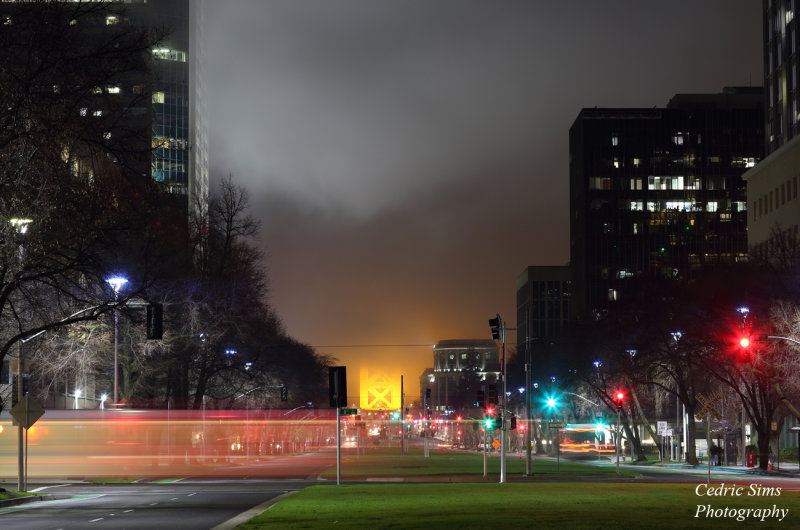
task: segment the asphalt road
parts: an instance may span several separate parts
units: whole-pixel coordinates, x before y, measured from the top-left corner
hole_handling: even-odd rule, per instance
[[[307,486],[311,482],[285,481],[251,481],[239,479],[235,482],[204,480],[183,483],[157,484],[96,485],[78,484],[45,486],[40,491],[70,498],[38,502],[0,509],[0,526],[4,529],[36,530],[168,528],[172,530],[189,529],[193,530],[214,528],[255,507]]]

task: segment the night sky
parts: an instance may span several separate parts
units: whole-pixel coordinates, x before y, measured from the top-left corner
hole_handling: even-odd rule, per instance
[[[719,93],[724,86],[762,85],[761,2],[756,0],[584,1],[567,2],[432,0],[231,0],[207,2],[206,65],[213,179],[229,174],[249,191],[253,213],[262,223],[261,240],[267,255],[273,305],[291,336],[348,365],[348,383],[356,378],[363,358],[407,379],[407,394],[416,397],[419,374],[432,364],[431,345],[442,339],[489,338],[488,318],[499,312],[514,327],[516,278],[528,265],[564,265],[569,261],[568,130],[582,107],[663,107],[675,93]],[[347,348],[343,345],[409,345],[404,347]]]

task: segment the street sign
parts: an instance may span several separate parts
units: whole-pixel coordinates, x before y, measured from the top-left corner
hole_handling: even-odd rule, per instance
[[[341,410],[341,415],[347,416],[348,415],[355,415],[358,413],[358,409],[350,409],[344,408],[342,409]]]
[[[565,422],[550,422],[549,424],[549,428],[552,429],[558,429],[565,428],[566,426]]]
[[[10,410],[11,415],[18,424],[22,425],[24,429],[28,429],[43,415],[45,411],[37,402],[26,395]]]
[[[501,447],[501,443],[496,439],[494,439],[491,444],[494,449],[496,450],[500,448]]]
[[[723,421],[721,415],[716,408],[723,398],[719,391],[710,398],[706,398],[703,394],[699,393],[696,396],[696,401],[702,405],[701,410],[695,414],[698,417],[703,418],[708,415],[719,421]]]

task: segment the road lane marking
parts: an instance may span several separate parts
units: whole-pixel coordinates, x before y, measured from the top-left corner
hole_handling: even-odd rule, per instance
[[[71,484],[57,484],[59,485],[43,486],[29,491],[32,493],[34,493],[42,491],[46,489],[51,488],[68,486]]]
[[[90,520],[89,523],[91,523],[101,521],[105,518],[96,518],[98,519]]]

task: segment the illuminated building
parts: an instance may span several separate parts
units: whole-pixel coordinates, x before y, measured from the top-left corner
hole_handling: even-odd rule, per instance
[[[425,397],[427,389],[431,389],[429,408],[439,414],[474,407],[478,390],[488,384],[494,384],[499,377],[500,369],[499,348],[493,340],[467,339],[465,340],[441,340],[433,347],[434,367],[425,371],[420,379],[420,395]]]
[[[701,268],[747,260],[747,229],[746,192],[742,174],[762,159],[763,143],[763,89],[756,87],[724,89],[721,94],[680,94],[673,97],[666,108],[588,108],[581,111],[570,130],[570,219],[573,316],[601,316],[608,308],[644,283],[691,278]]]

